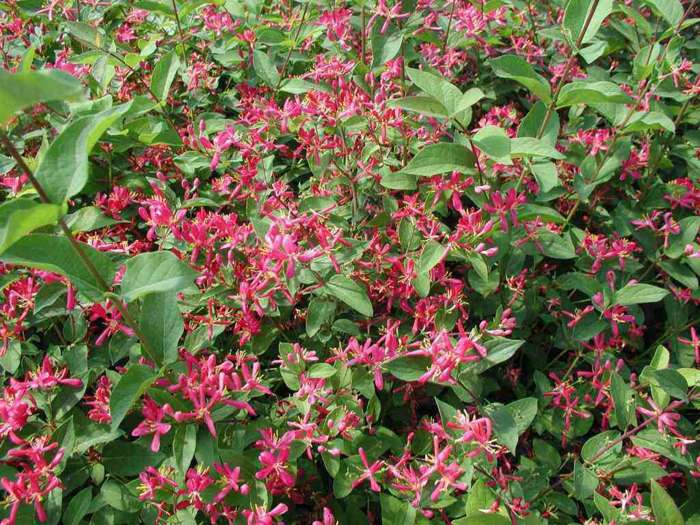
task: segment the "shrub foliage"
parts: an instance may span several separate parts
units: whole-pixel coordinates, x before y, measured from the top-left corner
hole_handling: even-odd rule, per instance
[[[0,4],[0,143],[0,301],[0,361],[4,385],[0,402],[0,473],[2,523],[93,524],[169,523],[414,525],[700,523],[700,467],[696,442],[700,387],[698,318],[700,261],[700,122],[696,0],[363,0],[337,1],[185,0],[8,0]]]

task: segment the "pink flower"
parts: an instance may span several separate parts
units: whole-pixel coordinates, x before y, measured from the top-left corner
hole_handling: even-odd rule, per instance
[[[163,423],[162,420],[165,416],[168,405],[164,407],[159,406],[154,400],[149,397],[145,397],[143,401],[142,412],[145,419],[132,431],[132,435],[138,437],[145,435],[153,434],[151,445],[151,450],[156,453],[160,447],[160,436],[168,433],[171,428],[171,424]]]

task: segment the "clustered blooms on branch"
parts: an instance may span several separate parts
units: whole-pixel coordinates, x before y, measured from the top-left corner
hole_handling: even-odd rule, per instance
[[[695,523],[694,496],[700,487],[696,413],[700,400],[700,338],[697,331],[700,263],[700,137],[697,132],[700,58],[693,42],[700,11],[694,0],[569,0],[562,2],[387,0],[336,2],[131,2],[9,1],[0,6],[0,190],[0,366],[4,380],[0,403],[0,524],[47,523],[410,524],[485,525]]]

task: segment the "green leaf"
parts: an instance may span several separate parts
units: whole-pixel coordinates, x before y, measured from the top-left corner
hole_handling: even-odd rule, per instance
[[[104,447],[101,454],[101,462],[109,473],[116,476],[136,476],[149,466],[153,466],[157,467],[167,457],[161,452],[153,452],[148,448],[132,441],[118,439],[109,442]]]
[[[571,259],[576,257],[576,253],[575,248],[568,233],[566,233],[561,236],[549,230],[542,228],[538,233],[538,238],[539,244],[545,256],[556,259]]]
[[[52,204],[36,203],[33,199],[11,199],[0,206],[0,254],[17,241],[34,230],[45,226],[55,224],[62,215],[62,207]]]
[[[502,128],[489,125],[481,129],[474,135],[473,140],[476,145],[481,151],[494,160],[499,163],[507,165],[512,165],[511,155],[511,139]]]
[[[634,391],[627,384],[617,373],[612,373],[611,390],[615,407],[615,418],[619,429],[624,430],[635,421]]]
[[[506,405],[506,409],[508,409],[515,422],[518,434],[521,435],[527,430],[534,420],[538,411],[538,402],[536,398],[529,397],[517,400]]]
[[[260,50],[254,50],[253,55],[253,63],[254,69],[258,77],[259,77],[270,87],[275,88],[278,84],[280,80],[280,75],[275,65],[267,54]]]
[[[491,513],[485,514],[479,513],[481,514],[476,514],[451,522],[455,525],[511,525],[511,521],[501,514]]]
[[[515,454],[518,441],[518,430],[516,422],[508,408],[503,406],[490,405],[486,410],[486,413],[491,420],[493,426],[493,430],[497,440],[509,449],[511,453]]]
[[[88,486],[79,492],[70,500],[63,514],[63,523],[66,525],[78,525],[87,514],[90,508],[90,504],[92,500],[92,488]]]
[[[169,364],[175,362],[178,356],[178,342],[184,331],[184,323],[178,305],[176,293],[172,292],[152,293],[142,297],[140,315],[138,320],[140,333],[145,338],[149,348],[156,354],[152,356],[159,365]]]
[[[174,49],[161,57],[153,69],[151,80],[151,90],[161,102],[166,100],[168,93],[177,73],[180,63],[180,59]]]
[[[515,158],[518,157],[525,157],[529,156],[534,157],[545,157],[557,159],[563,159],[566,157],[558,151],[549,143],[543,140],[532,137],[518,137],[511,140],[511,156]]]
[[[665,130],[675,134],[675,125],[672,119],[660,111],[640,112],[635,113],[629,120],[629,122],[623,131],[627,133],[637,132],[651,130]]]
[[[436,266],[443,258],[446,253],[447,249],[435,241],[429,240],[425,245],[417,263],[418,271],[426,273]]]
[[[683,6],[679,0],[643,0],[645,4],[653,7],[655,12],[666,20],[671,27],[676,27],[680,22],[683,16],[684,12]]]
[[[541,101],[537,101],[532,107],[525,117],[521,121],[516,137],[532,137],[537,138],[540,134],[543,122],[548,113],[547,106]],[[551,112],[548,118],[541,135],[541,140],[551,145],[556,144],[560,128],[560,124],[559,117],[557,112]]]
[[[323,325],[333,320],[335,313],[335,302],[331,300],[319,297],[315,297],[310,300],[307,311],[306,322],[306,332],[309,337],[316,335]]]
[[[546,193],[561,185],[558,175],[557,169],[555,164],[551,162],[543,162],[541,163],[534,163],[531,167],[533,173],[541,192]]]
[[[402,356],[386,363],[384,368],[394,376],[403,381],[416,381],[427,371],[430,365],[431,361],[429,358],[422,356]]]
[[[673,369],[666,368],[654,371],[654,375],[658,383],[659,387],[672,397],[685,401],[687,401],[687,395],[688,385],[685,378],[677,371]]]
[[[327,363],[315,363],[309,368],[308,372],[308,376],[312,378],[327,378],[333,376],[339,371],[331,365]]]
[[[495,337],[483,343],[487,350],[487,356],[484,358],[469,365],[469,370],[479,374],[498,364],[510,359],[520,347],[524,344],[525,340],[515,340],[499,337]]]
[[[575,81],[563,86],[557,99],[557,108],[561,108],[578,104],[590,104],[602,103],[625,104],[633,102],[633,99],[623,91],[618,85],[611,82],[605,81],[589,82],[591,81]]]
[[[625,306],[628,305],[657,302],[662,300],[665,296],[669,294],[668,290],[648,284],[639,283],[637,284],[628,284],[616,292],[614,303]]]
[[[35,174],[36,178],[43,187],[50,200],[57,204],[61,204],[67,199],[79,193],[87,182],[89,173],[89,154],[101,136],[131,108],[130,102],[96,114],[79,118],[67,126],[52,143],[42,159]]]
[[[511,79],[523,85],[535,95],[546,103],[551,102],[551,88],[547,80],[536,72],[532,66],[521,57],[514,55],[504,55],[494,59],[490,60],[490,64],[497,76],[502,78]]]
[[[141,504],[136,495],[132,494],[126,486],[112,479],[109,479],[102,484],[100,495],[105,502],[110,506],[115,509],[129,513],[134,513],[141,509]]]
[[[656,481],[651,480],[651,505],[654,515],[656,525],[684,525],[684,520],[682,515],[672,498]]]
[[[454,111],[451,115],[458,114],[471,108],[475,104],[485,97],[485,95],[481,89],[477,88],[470,88],[461,96]]]
[[[126,269],[121,284],[122,295],[125,301],[130,302],[149,293],[160,292],[177,292],[191,285],[198,274],[184,262],[173,253],[168,251],[160,251],[140,254],[128,260],[126,264]]]
[[[175,432],[172,445],[173,449],[173,455],[178,469],[184,477],[194,457],[196,446],[197,425],[193,424],[187,424],[178,428]]]
[[[446,108],[439,102],[432,97],[424,96],[410,96],[391,100],[387,103],[387,107],[398,108],[419,113],[430,116],[437,117],[447,118],[448,114]]]
[[[400,51],[403,40],[403,32],[394,27],[394,24],[390,25],[388,30],[383,34],[381,34],[382,24],[374,24],[372,28],[371,42],[372,54],[372,67],[382,66],[397,56]]]
[[[110,401],[111,427],[113,431],[117,429],[124,418],[138,400],[152,384],[158,376],[154,370],[147,366],[139,364],[131,364],[126,373],[122,375],[112,390]]]
[[[373,317],[373,309],[365,288],[344,275],[340,274],[336,274],[327,282],[324,287],[329,293],[360,313],[365,316],[369,317]]]
[[[583,501],[591,497],[594,493],[599,483],[598,477],[590,470],[577,460],[574,464],[574,495],[578,500]]]
[[[4,70],[0,70],[0,108],[0,125],[5,123],[8,119],[21,110],[39,103],[61,100],[74,97],[81,93],[82,89],[81,83],[75,77],[56,69],[17,73],[9,73]]]
[[[572,46],[575,47],[588,18],[590,10],[595,6],[595,11],[592,16],[586,31],[581,40],[581,44],[586,44],[593,40],[605,18],[612,12],[613,0],[600,0],[598,3],[591,0],[570,0],[566,8],[563,21],[563,27],[564,33]]]
[[[417,186],[417,180],[416,176],[400,171],[395,172],[388,172],[383,174],[380,184],[386,188],[396,190],[415,190]]]
[[[381,521],[382,525],[414,525],[416,516],[416,508],[411,505],[408,501],[402,500],[385,493],[380,494],[381,514]]]
[[[406,68],[406,72],[411,81],[420,89],[425,93],[432,97],[444,107],[449,115],[455,114],[459,109],[459,103],[463,95],[459,88],[458,88],[440,76],[429,72],[411,68]]]
[[[474,166],[475,160],[472,152],[465,146],[453,143],[438,143],[436,144],[428,145],[416,154],[411,160],[399,173],[403,173],[418,176],[431,176],[456,170],[462,172]]]
[[[0,255],[0,260],[9,264],[15,264],[57,273],[67,277],[77,289],[93,298],[99,298],[106,291],[89,271],[85,264],[76,253],[74,248],[66,237],[35,233],[26,236],[16,242]],[[86,244],[78,242],[79,246],[102,278],[109,286],[112,282],[114,275],[114,264],[108,256]]]

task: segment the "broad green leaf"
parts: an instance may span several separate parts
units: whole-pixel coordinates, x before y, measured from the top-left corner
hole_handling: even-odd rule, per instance
[[[125,374],[121,376],[119,380],[113,388],[110,399],[111,429],[116,430],[119,426],[124,418],[133,406],[151,385],[159,375],[154,370],[147,366],[139,364],[131,364]]]
[[[151,80],[151,90],[161,102],[166,100],[168,93],[177,73],[180,63],[180,59],[174,49],[161,57],[153,69]]]
[[[508,409],[515,422],[518,434],[521,435],[527,430],[534,420],[538,411],[538,402],[536,398],[531,397],[527,397],[509,403],[505,408]]]
[[[402,171],[397,171],[395,172],[386,172],[382,177],[380,183],[383,187],[394,190],[415,190],[417,186],[417,180],[416,176]]]
[[[470,88],[461,96],[454,111],[452,115],[461,113],[461,112],[471,108],[475,104],[480,100],[486,96],[481,89],[477,88]]]
[[[185,475],[194,457],[196,446],[197,424],[187,424],[178,428],[175,432],[172,445],[173,453],[178,469],[182,475]]]
[[[605,81],[589,82],[591,81],[575,81],[563,86],[557,99],[557,107],[561,108],[577,104],[587,104],[604,103],[625,104],[633,102],[633,99],[623,91],[618,85],[611,82]]]
[[[507,447],[514,455],[517,447],[519,434],[516,422],[511,412],[507,407],[500,405],[491,405],[486,408],[486,414],[490,419],[492,423],[495,436],[498,442]]]
[[[654,371],[654,376],[660,388],[666,392],[670,396],[687,402],[687,395],[688,385],[684,377],[676,370],[667,368]]]
[[[615,407],[615,419],[619,429],[624,430],[631,424],[635,422],[634,390],[616,373],[612,373],[611,391]]]
[[[493,513],[480,513],[468,516],[452,522],[455,525],[511,525],[511,521],[501,514]]]
[[[541,192],[546,193],[561,185],[558,175],[557,169],[555,164],[551,162],[542,162],[538,163],[534,163],[531,168]]]
[[[502,128],[489,125],[481,129],[474,135],[473,140],[477,147],[488,156],[500,164],[512,165],[511,155],[511,139]]]
[[[140,443],[119,439],[111,441],[104,446],[101,453],[102,463],[110,474],[118,476],[135,476],[142,472],[146,467],[151,466],[157,467],[166,457],[162,452],[152,452],[150,448]]]
[[[458,88],[443,78],[433,73],[411,68],[406,68],[406,72],[411,81],[420,89],[440,103],[447,111],[449,115],[453,115],[458,110],[460,100],[463,95],[459,88]]]
[[[474,166],[475,160],[473,153],[465,146],[453,143],[438,143],[427,146],[417,153],[405,167],[399,172],[417,176],[431,176],[443,173],[457,170],[463,172]]]
[[[308,373],[309,378],[327,378],[333,376],[339,371],[331,365],[327,363],[315,363],[309,368]]]
[[[546,103],[551,102],[551,88],[547,80],[536,72],[532,66],[521,57],[514,55],[504,55],[489,61],[496,75],[502,78],[511,79],[516,81],[524,86],[535,95]]]
[[[132,493],[126,486],[112,479],[108,479],[102,485],[100,493],[101,498],[111,507],[120,511],[131,513],[138,512],[141,508],[141,503],[136,495]]]
[[[36,179],[40,182],[51,201],[57,204],[61,204],[67,199],[79,193],[87,182],[89,174],[89,154],[101,136],[130,109],[130,102],[93,115],[79,118],[67,126],[52,143],[43,157],[35,174]]]
[[[49,225],[56,224],[62,213],[62,207],[58,205],[39,203],[29,199],[12,199],[0,205],[0,254],[17,241],[34,230]]]
[[[662,300],[665,296],[669,294],[668,290],[648,284],[638,283],[640,284],[628,284],[615,293],[615,304],[627,305],[658,302]]]
[[[298,78],[292,78],[286,81],[279,91],[295,94],[301,94],[313,91],[328,91],[328,87]]]
[[[416,508],[411,505],[408,501],[400,499],[385,493],[380,494],[381,514],[381,521],[382,525],[414,525],[416,517]]]
[[[138,320],[140,332],[144,337],[149,348],[154,353],[153,357],[159,365],[169,364],[177,360],[178,342],[184,331],[184,323],[178,307],[176,292],[152,293],[148,294],[142,297],[140,315]]]
[[[93,298],[100,298],[105,291],[77,254],[67,237],[35,233],[26,236],[16,242],[0,255],[0,260],[9,264],[15,264],[57,273],[67,277],[77,289]],[[108,256],[86,244],[77,242],[82,251],[92,263],[98,273],[107,284],[111,286],[115,271],[114,264]]]
[[[594,493],[599,483],[599,479],[592,470],[590,470],[577,460],[574,464],[574,495],[579,501],[583,501],[591,497]]]
[[[684,525],[684,520],[682,515],[671,496],[656,481],[651,480],[651,505],[654,515],[656,525]]]
[[[336,274],[325,283],[324,287],[329,293],[343,302],[363,315],[369,317],[373,317],[373,309],[365,288],[346,276],[341,274]]]
[[[430,365],[431,361],[428,357],[420,356],[402,356],[386,363],[384,369],[402,381],[415,381],[425,374]]]
[[[487,350],[487,357],[468,365],[469,371],[479,374],[498,364],[506,361],[511,358],[520,347],[524,344],[525,340],[513,340],[501,337],[495,337],[483,343]]]
[[[418,271],[427,273],[441,261],[446,253],[447,249],[435,241],[430,240],[426,243],[420,256],[417,265]]]
[[[75,97],[81,93],[82,87],[80,83],[75,77],[56,69],[17,73],[9,73],[4,70],[0,70],[0,122],[0,126],[16,113],[24,109],[39,103],[61,100]]]
[[[581,457],[588,463],[606,463],[611,457],[619,454],[622,449],[622,445],[619,439],[620,433],[616,431],[610,430],[596,434],[585,442],[581,450]]]
[[[432,97],[424,96],[410,96],[397,99],[390,100],[387,104],[388,107],[393,107],[415,112],[430,116],[446,118],[448,115],[446,108],[439,102]]]
[[[560,160],[565,158],[565,156],[555,149],[553,145],[543,140],[532,137],[518,137],[511,140],[511,156],[515,158],[531,156],[529,157],[546,157]]]
[[[623,131],[627,133],[637,132],[651,130],[665,130],[674,133],[676,129],[673,120],[663,113],[659,111],[651,111],[649,112],[636,112],[629,120]]]
[[[105,36],[101,31],[86,23],[69,21],[65,24],[69,34],[77,39],[94,47],[98,48],[103,47],[107,44]]]
[[[645,4],[653,7],[655,12],[666,20],[671,27],[676,27],[680,22],[684,13],[684,9],[680,1],[681,0],[643,0]]]
[[[538,233],[538,243],[545,256],[556,259],[571,259],[576,257],[576,251],[570,236],[566,233],[561,236],[549,230],[542,228]]]
[[[78,525],[87,514],[90,508],[90,504],[92,500],[92,488],[88,486],[72,497],[63,514],[63,523],[66,525]]]
[[[527,221],[537,218],[543,219],[547,222],[553,222],[559,224],[563,224],[566,220],[563,215],[554,209],[547,206],[542,206],[538,204],[528,204],[530,203],[518,206],[518,217],[520,220]]]
[[[306,332],[309,337],[312,337],[316,335],[324,324],[329,323],[333,320],[335,313],[335,301],[320,297],[315,297],[310,300],[306,317]]]
[[[537,101],[532,107],[525,117],[521,121],[517,134],[518,137],[531,137],[538,138],[538,135],[545,142],[552,145],[556,144],[560,128],[560,122],[558,113],[554,111],[550,113],[543,130],[542,125],[547,114],[547,106],[541,101]],[[540,136],[540,129],[542,129],[541,136]]]
[[[122,295],[125,301],[130,302],[149,293],[160,292],[178,292],[191,285],[198,274],[173,253],[168,251],[159,251],[140,254],[128,260],[126,264],[126,269],[121,284]]]
[[[253,55],[253,61],[254,69],[257,75],[264,83],[273,88],[277,86],[280,80],[280,75],[274,63],[266,53],[260,50],[254,50]]]
[[[392,23],[384,34],[381,34],[382,24],[374,24],[372,28],[371,42],[372,54],[372,67],[382,66],[393,59],[399,54],[403,40],[403,32],[398,30]]]
[[[595,11],[592,16],[586,31],[581,40],[581,44],[585,44],[593,40],[605,18],[612,12],[613,0],[601,0],[597,3],[592,0],[569,0],[565,12],[563,22],[563,30],[571,45],[575,46],[583,30],[589,15],[590,10],[595,6]]]

